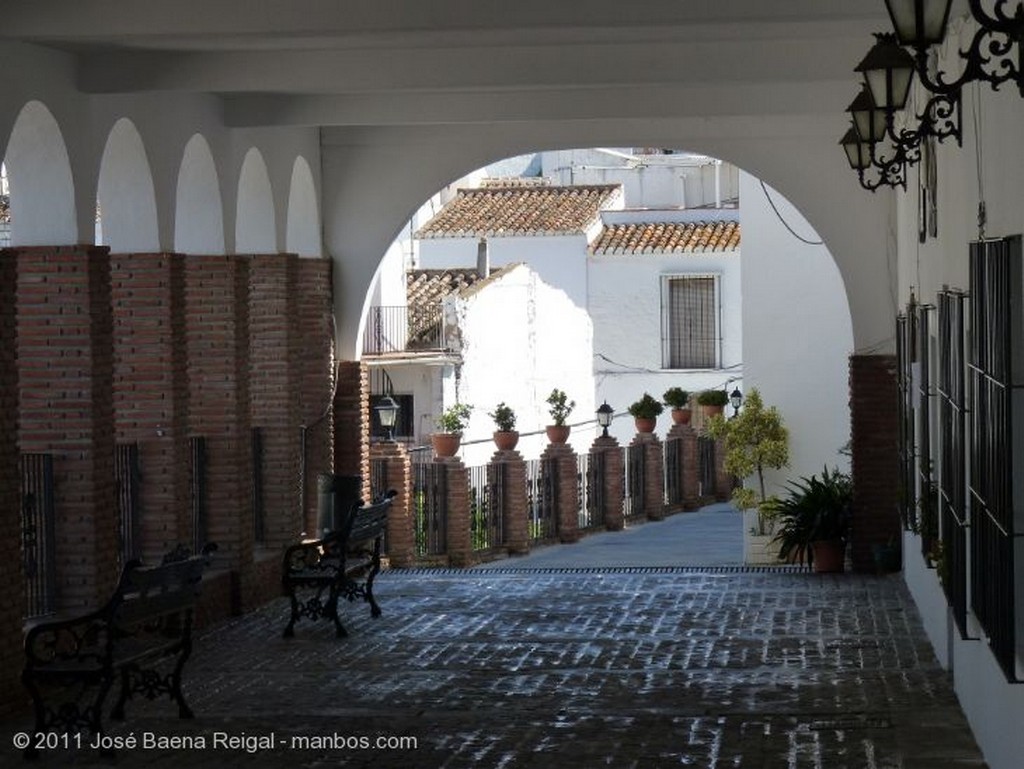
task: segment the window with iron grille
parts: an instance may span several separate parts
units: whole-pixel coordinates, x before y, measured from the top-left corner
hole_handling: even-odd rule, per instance
[[[663,279],[662,294],[663,340],[663,368],[674,369],[706,369],[719,367],[720,342],[719,333],[719,289],[717,275],[693,275],[689,276],[670,276]]]

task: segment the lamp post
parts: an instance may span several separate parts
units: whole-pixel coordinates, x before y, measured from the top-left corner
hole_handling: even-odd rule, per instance
[[[737,416],[738,411],[742,404],[743,396],[739,389],[735,388],[729,396],[730,402],[734,410],[733,417]]]
[[[612,421],[614,414],[613,408],[605,401],[596,411],[598,425],[603,428],[602,437],[608,437],[608,428]]]
[[[393,431],[400,408],[399,404],[394,400],[390,394],[386,394],[378,403],[375,407],[380,424],[386,431],[386,441],[393,441]]]

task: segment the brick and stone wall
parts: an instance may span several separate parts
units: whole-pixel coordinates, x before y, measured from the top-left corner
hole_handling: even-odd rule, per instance
[[[898,467],[898,430],[896,364],[894,356],[878,355],[855,355],[850,357],[850,398],[853,496],[852,561],[856,571],[873,571],[873,545],[887,543],[900,537],[900,523],[897,509]]]
[[[602,436],[595,439],[590,450],[592,456],[599,453],[604,455],[604,463],[605,473],[603,490],[604,504],[603,517],[606,529],[612,531],[622,530],[624,526],[623,506],[625,485],[623,453],[616,439],[610,436]]]
[[[393,499],[387,522],[387,555],[392,566],[399,567],[410,567],[415,561],[415,534],[412,507],[412,470],[409,455],[400,443],[383,441],[372,444],[370,454],[371,460],[382,460],[386,466],[385,489],[397,491],[397,495]]]
[[[363,499],[370,499],[369,452],[369,379],[367,366],[357,361],[342,361],[337,366],[338,383],[334,399],[334,455],[335,471],[338,475],[358,476],[362,479]]]
[[[151,564],[179,544],[192,545],[188,479],[188,405],[187,356],[185,336],[185,258],[175,254],[115,254],[111,256],[111,293],[114,329],[114,405],[116,442],[138,444],[141,477],[138,502],[144,514],[141,520],[141,556]]]
[[[19,503],[19,484],[17,438],[17,371],[15,359],[16,256],[14,252],[0,250],[0,583],[5,587],[0,593],[0,689],[8,694],[0,697],[0,715],[7,715],[16,707],[15,691],[20,698],[22,689],[18,677],[21,667],[22,625],[25,606],[21,548],[21,517]]]
[[[667,440],[676,440],[680,442],[678,457],[682,488],[682,510],[695,510],[699,505],[699,471],[697,450],[697,433],[690,424],[674,424],[668,433]]]
[[[469,481],[468,470],[457,457],[435,459],[435,461],[445,467],[447,496],[447,553],[450,564],[458,567],[471,565],[473,557],[470,527]]]
[[[505,476],[502,524],[506,551],[512,555],[519,555],[529,552],[530,546],[527,501],[527,473],[526,464],[519,452],[514,450],[496,451],[492,458],[489,473],[496,473],[500,467],[505,467]]]
[[[579,491],[576,479],[578,471],[576,454],[568,444],[549,444],[542,455],[542,461],[556,463],[555,476],[558,480],[555,504],[558,515],[557,527],[559,540],[563,543],[572,543],[579,539],[578,509],[579,505]]]
[[[304,527],[300,480],[301,444],[300,421],[300,370],[299,366],[300,326],[296,305],[298,257],[294,255],[251,255],[249,265],[249,353],[252,426],[260,429],[262,450],[262,482],[260,491],[263,505],[262,544],[278,548],[295,541]]]
[[[664,494],[663,489],[664,465],[664,456],[663,445],[658,437],[652,433],[637,433],[630,445],[643,447],[644,476],[643,501],[643,508],[647,518],[651,520],[662,520],[664,516]]]
[[[18,248],[16,359],[19,379],[19,444],[22,453],[51,453],[54,457],[57,600],[57,610],[74,612],[100,604],[114,587],[119,564],[114,472],[113,357],[110,271],[108,249],[88,246]]]

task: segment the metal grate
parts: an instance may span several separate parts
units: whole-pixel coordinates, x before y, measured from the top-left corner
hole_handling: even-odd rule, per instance
[[[704,368],[716,368],[718,361],[718,338],[716,298],[716,278],[710,277],[680,277],[667,279],[665,285],[667,307],[663,345],[665,367],[675,369]]]
[[[713,497],[717,495],[717,481],[715,447],[715,441],[707,436],[699,436],[697,440],[698,458],[699,497]]]
[[[602,451],[594,454],[581,454],[577,456],[577,476],[579,507],[578,525],[580,529],[587,529],[603,527],[604,523],[604,493],[605,455]]]
[[[208,511],[207,454],[205,437],[196,436],[189,439],[190,466],[190,500],[193,536],[193,552],[200,552],[208,540]]]
[[[557,505],[558,471],[557,463],[551,460],[527,460],[526,467],[528,526],[530,541],[537,542],[554,540],[558,534],[558,514]]]
[[[942,583],[955,620],[962,637],[968,638],[967,613],[968,526],[966,486],[966,450],[965,427],[966,422],[965,359],[965,294],[954,291],[942,291],[938,298],[939,354],[938,366],[939,452],[938,480],[941,517],[940,528],[945,566]]]
[[[412,464],[413,474],[413,511],[415,527],[416,554],[420,557],[444,555],[447,551],[447,482],[445,465],[431,462],[418,462]]]
[[[912,375],[914,347],[912,335],[913,327],[906,314],[900,314],[897,318],[897,379],[898,401],[898,453],[899,475],[898,495],[899,513],[905,529],[916,528],[917,514],[917,498],[915,477],[914,418],[912,382]]]
[[[504,545],[504,529],[503,525],[504,513],[504,493],[507,483],[508,466],[504,464],[497,464],[469,468],[469,494],[471,537],[471,544],[474,551],[494,551]]]
[[[1024,533],[1014,520],[1013,500],[1012,389],[1011,368],[1019,368],[1021,352],[1021,243],[1020,237],[972,244],[970,254],[971,319],[968,368],[970,472],[969,492],[971,509],[970,586],[971,607],[988,637],[990,646],[1008,681],[1021,680],[1016,668],[1015,539]]]
[[[644,504],[644,492],[646,480],[643,444],[623,448],[623,453],[625,465],[625,483],[624,518],[628,520],[643,517],[646,512]]]
[[[20,491],[21,501],[22,548],[24,563],[26,617],[30,618],[53,614],[56,608],[55,527],[55,512],[53,458],[48,454],[21,454],[20,461],[21,485]]]
[[[934,395],[932,388],[932,357],[930,351],[931,327],[931,316],[935,308],[930,305],[919,305],[913,318],[916,325],[914,334],[917,344],[918,376],[916,397],[917,407],[917,487],[918,491],[917,530],[920,537],[922,555],[931,562],[935,555],[935,546],[938,536],[938,490],[933,471],[932,446],[932,402]]]
[[[140,507],[141,473],[138,443],[118,444],[115,448],[115,472],[117,503],[119,519],[120,553],[122,565],[130,560],[141,557],[141,511]]]
[[[664,501],[666,505],[675,506],[682,505],[684,496],[683,481],[683,465],[684,459],[683,440],[679,438],[667,438],[664,445]]]

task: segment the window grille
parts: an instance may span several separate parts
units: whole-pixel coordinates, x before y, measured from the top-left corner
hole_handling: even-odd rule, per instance
[[[663,298],[664,322],[663,345],[663,367],[673,369],[700,369],[715,368],[719,367],[718,292],[717,279],[713,276],[687,276],[667,278],[664,285]]]

